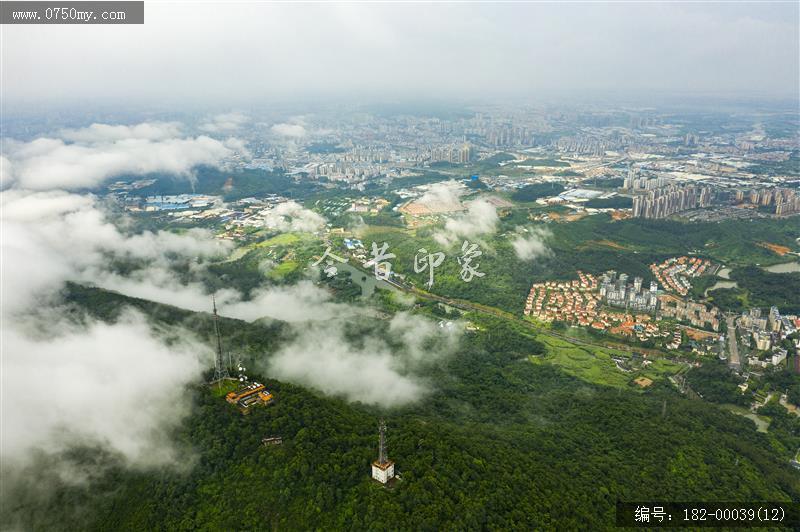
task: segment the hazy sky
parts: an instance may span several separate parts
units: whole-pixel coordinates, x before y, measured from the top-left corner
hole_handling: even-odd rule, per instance
[[[524,95],[553,90],[757,92],[783,96],[797,95],[799,81],[798,2],[772,3],[591,3],[463,4],[443,3],[383,4],[369,3],[331,4],[156,2],[145,2],[145,24],[141,26],[3,26],[3,90],[7,101],[88,98],[214,102],[318,95],[463,96]]]

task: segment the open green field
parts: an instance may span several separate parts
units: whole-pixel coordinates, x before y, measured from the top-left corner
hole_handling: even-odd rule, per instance
[[[288,275],[293,272],[299,267],[299,262],[292,260],[288,260],[281,263],[271,270],[267,274],[270,278],[275,279],[283,279]]]
[[[238,381],[234,380],[224,380],[208,385],[211,395],[215,397],[224,397],[229,393],[237,390],[239,386]]]
[[[280,245],[289,245],[299,241],[302,237],[295,233],[282,233],[260,242],[254,245],[254,247],[268,247]]]
[[[681,369],[682,365],[663,359],[654,359],[652,364],[644,369],[625,372],[617,368],[611,357],[629,358],[629,354],[608,349],[592,346],[577,345],[561,339],[545,334],[540,334],[535,338],[546,346],[546,354],[539,356],[531,356],[530,360],[535,364],[552,364],[562,369],[567,373],[586,381],[607,386],[627,387],[635,377],[644,376],[654,381],[676,373]]]

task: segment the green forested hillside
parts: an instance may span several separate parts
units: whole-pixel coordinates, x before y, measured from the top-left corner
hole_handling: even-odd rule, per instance
[[[411,530],[522,529],[545,528],[599,530],[612,526],[617,499],[706,500],[783,500],[800,498],[800,474],[788,465],[789,456],[774,446],[769,436],[755,431],[752,422],[704,402],[684,399],[662,381],[644,391],[594,385],[569,376],[552,366],[530,364],[528,357],[542,352],[544,346],[511,325],[499,321],[467,337],[458,352],[430,369],[431,392],[412,405],[388,411],[342,401],[260,375],[278,399],[273,406],[242,415],[200,383],[186,391],[193,399],[193,411],[172,439],[185,455],[189,468],[151,470],[123,468],[114,457],[80,448],[63,458],[96,468],[98,478],[91,484],[66,485],[48,471],[45,457],[26,488],[16,491],[6,523],[14,520],[33,530],[310,530]],[[104,292],[74,287],[70,300],[78,306],[91,299],[94,311],[110,320],[123,300],[140,308],[158,322],[182,323],[202,332],[209,318]],[[383,416],[389,425],[389,453],[403,479],[389,491],[370,480],[369,466],[377,451],[377,420]],[[251,346],[254,356],[267,356],[281,340],[281,328],[225,320],[225,330],[235,329],[236,341]],[[262,447],[262,436],[282,435],[282,446]],[[51,488],[43,497],[42,481]]]
[[[781,310],[792,311],[796,306],[791,298],[798,274],[770,274],[763,272],[752,273],[753,264],[765,265],[788,261],[757,243],[767,241],[796,249],[797,218],[744,221],[731,220],[720,223],[685,223],[680,221],[631,219],[616,222],[604,213],[568,223],[533,224],[524,211],[518,210],[499,220],[498,235],[470,239],[479,243],[483,253],[478,262],[485,277],[466,283],[459,278],[460,267],[455,258],[460,254],[460,244],[447,250],[433,238],[439,228],[423,227],[414,232],[382,227],[373,228],[365,235],[364,241],[387,242],[398,257],[392,266],[422,287],[427,280],[427,272],[414,273],[412,260],[419,248],[446,252],[447,258],[436,270],[436,278],[432,291],[440,295],[463,299],[496,307],[514,313],[520,313],[532,282],[574,279],[578,270],[596,274],[612,270],[643,277],[646,283],[654,279],[648,265],[668,258],[688,254],[707,258],[734,268],[734,276],[752,297],[753,307],[781,303]],[[542,238],[548,250],[533,259],[521,260],[513,250],[517,227],[536,227],[546,230]],[[741,308],[724,296],[731,290],[722,289],[714,302],[724,310]],[[778,290],[782,284],[786,286],[785,296]]]

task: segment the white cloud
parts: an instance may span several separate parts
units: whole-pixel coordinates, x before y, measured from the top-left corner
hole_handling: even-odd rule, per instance
[[[524,261],[532,260],[550,254],[550,249],[545,241],[552,235],[548,229],[544,228],[534,228],[526,234],[520,233],[512,240],[512,245],[518,258]]]
[[[237,130],[249,121],[249,117],[247,115],[237,112],[216,114],[211,120],[200,125],[199,128],[204,131],[213,133],[224,132],[229,132]]]
[[[246,142],[241,139],[234,137],[229,137],[223,141],[224,146],[229,149],[239,154],[246,159],[251,159],[252,155],[247,146]]]
[[[425,389],[411,378],[400,373],[396,363],[384,344],[378,341],[370,341],[360,348],[349,344],[340,329],[315,327],[307,328],[299,339],[273,356],[268,367],[269,373],[279,378],[296,382],[315,388],[328,395],[345,397],[349,400],[384,406],[400,405],[418,400]]]
[[[271,132],[275,135],[283,137],[298,138],[303,138],[306,134],[306,130],[303,125],[294,123],[281,123],[271,126]]]
[[[128,315],[116,324],[97,323],[87,318],[85,328],[71,321],[59,306],[59,293],[65,281],[100,282],[123,278],[108,269],[114,258],[131,259],[144,263],[148,283],[176,282],[169,272],[170,258],[207,260],[227,251],[227,246],[216,241],[208,232],[193,230],[181,235],[165,232],[145,232],[133,235],[123,233],[106,219],[91,196],[58,191],[34,192],[11,189],[0,192],[1,275],[3,333],[2,338],[2,456],[4,465],[23,464],[35,448],[52,454],[78,443],[103,445],[136,465],[165,464],[175,459],[174,448],[163,435],[188,412],[184,385],[197,380],[202,369],[208,365],[209,349],[188,340],[166,343],[149,329],[141,316]]]
[[[287,201],[278,205],[264,214],[264,224],[269,228],[284,231],[314,232],[322,228],[326,222],[325,218],[315,212],[303,207],[295,201]]]
[[[299,330],[296,340],[280,349],[268,362],[266,370],[277,377],[310,386],[328,395],[343,397],[349,400],[387,407],[404,405],[420,400],[430,388],[424,377],[424,366],[452,353],[458,341],[458,334],[451,329],[441,329],[430,322],[401,312],[388,323],[388,335],[400,341],[400,346],[390,347],[381,333],[365,337],[363,343],[355,344],[346,337],[342,322],[305,325]]]
[[[460,198],[466,191],[463,185],[454,181],[445,181],[430,185],[423,195],[416,200],[416,203],[423,205],[435,212],[445,212],[462,210],[462,206]]]
[[[79,129],[64,129],[60,131],[58,136],[65,140],[83,143],[110,142],[128,139],[162,140],[181,136],[181,124],[177,122],[146,122],[130,126],[122,125],[112,125],[96,123],[92,124],[88,127]]]
[[[100,124],[77,130],[62,130],[62,135],[73,142],[68,143],[61,139],[51,138],[41,138],[25,143],[10,140],[3,143],[7,159],[3,164],[3,186],[7,187],[12,181],[15,187],[32,190],[75,189],[96,186],[111,177],[123,174],[141,174],[161,172],[190,177],[191,170],[198,165],[219,165],[222,159],[234,152],[224,143],[206,136],[191,138],[180,138],[171,136],[180,130],[175,123],[144,123],[133,126],[111,126]],[[228,146],[232,146],[229,138]]]
[[[357,307],[332,301],[331,293],[305,280],[294,285],[269,287],[252,291],[248,299],[244,299],[238,291],[231,289],[218,290],[215,294],[220,315],[249,321],[267,318],[290,322],[324,321],[336,317],[355,316],[363,314]],[[101,270],[85,275],[85,281],[105,289],[116,291],[129,296],[171,305],[198,312],[209,312],[212,296],[200,282],[185,282],[163,267],[157,265],[123,275]]]
[[[173,443],[166,436],[189,411],[189,399],[183,386],[198,379],[203,368],[212,359],[208,347],[187,340],[166,344],[154,335],[141,316],[130,314],[116,324],[93,323],[85,329],[67,329],[62,322],[46,320],[30,325],[49,332],[47,336],[24,334],[25,325],[15,323],[10,327],[7,319],[2,341],[3,354],[2,393],[2,447],[4,467],[25,465],[34,449],[55,454],[77,443],[100,445],[122,455],[128,463],[143,466],[166,465],[179,460]]]
[[[331,301],[331,293],[316,286],[310,281],[302,281],[294,285],[288,286],[278,286],[256,291],[248,301],[237,300],[236,294],[221,298],[220,311],[223,315],[250,321],[265,317],[291,322],[318,321],[357,315],[361,313],[357,307]]]
[[[448,218],[442,231],[436,232],[433,236],[434,240],[446,247],[450,247],[462,239],[475,238],[495,232],[499,219],[496,209],[492,204],[485,200],[479,199],[469,203],[466,213]]]
[[[0,190],[4,189],[11,185],[13,181],[12,166],[11,162],[6,156],[2,155],[0,157]]]
[[[0,192],[2,244],[2,282],[4,311],[21,312],[36,304],[41,294],[56,291],[67,280],[95,282],[112,275],[107,269],[111,257],[132,258],[144,261],[152,269],[166,269],[170,255],[206,259],[226,253],[231,245],[214,239],[208,231],[194,229],[180,235],[164,231],[126,235],[107,220],[103,212],[96,207],[93,197],[60,191],[30,192],[13,189]]]
[[[43,295],[55,293],[68,280],[92,284],[128,295],[198,311],[208,311],[210,295],[201,283],[178,278],[170,268],[171,256],[199,261],[200,267],[207,260],[221,257],[230,252],[231,243],[218,240],[207,230],[191,229],[180,234],[164,231],[126,235],[108,221],[91,196],[59,191],[31,192],[13,189],[0,192],[0,198],[3,245],[3,308],[12,312],[25,312],[38,305]],[[331,302],[328,292],[306,281],[293,286],[256,290],[246,302],[236,290],[220,290],[217,295],[222,315],[251,320],[266,317],[291,321],[322,319],[326,316],[351,314],[349,307]],[[270,216],[270,226],[283,230],[309,231],[318,229],[324,222],[323,218],[294,202],[288,202],[278,206]],[[139,268],[123,275],[109,269],[108,263],[114,258],[135,259],[141,263]]]

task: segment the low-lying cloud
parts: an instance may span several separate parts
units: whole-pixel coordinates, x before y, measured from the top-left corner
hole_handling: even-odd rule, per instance
[[[287,201],[278,205],[264,214],[264,222],[267,228],[283,231],[316,232],[326,224],[326,219],[315,212],[305,208],[295,201]]]
[[[277,136],[298,139],[306,136],[307,132],[303,125],[295,123],[280,123],[278,124],[274,124],[270,129],[273,134]]]
[[[332,301],[331,293],[318,287],[308,280],[304,280],[293,285],[272,287],[255,291],[248,300],[241,300],[237,294],[229,294],[221,300],[220,311],[223,315],[248,321],[253,321],[264,317],[290,322],[322,321],[334,318],[342,318],[362,314],[357,307]]]
[[[549,255],[551,251],[548,246],[546,241],[552,234],[547,228],[535,228],[524,232],[520,232],[512,241],[512,245],[517,256],[520,260],[527,261]]]
[[[98,323],[84,316],[83,325],[61,309],[60,292],[66,281],[89,282],[108,280],[117,275],[110,268],[114,260],[133,261],[152,273],[168,271],[172,258],[203,261],[225,252],[228,245],[217,242],[207,231],[192,230],[181,235],[161,231],[126,234],[108,221],[91,196],[59,191],[35,192],[11,189],[0,192],[0,231],[2,235],[2,340],[3,363],[2,382],[2,456],[4,465],[24,464],[35,451],[55,454],[75,444],[102,445],[136,466],[171,463],[176,454],[164,435],[189,411],[183,398],[185,384],[195,382],[210,359],[209,349],[188,339],[166,343],[139,315],[127,314],[115,324]]]
[[[250,121],[248,116],[239,112],[231,112],[218,114],[214,116],[209,120],[203,123],[199,127],[200,130],[211,133],[229,133],[237,130]]]
[[[405,313],[399,313],[388,323],[387,334],[362,335],[362,342],[357,343],[347,337],[343,323],[339,321],[323,324],[310,324],[297,331],[297,339],[285,346],[269,359],[265,370],[278,378],[300,383],[318,390],[324,394],[383,407],[403,406],[420,400],[431,387],[424,377],[424,367],[451,354],[458,342],[457,327],[438,327],[431,321]]]
[[[94,124],[86,128],[62,130],[59,138],[42,137],[29,142],[5,141],[3,146],[6,160],[2,161],[2,186],[33,190],[65,189],[70,190],[95,187],[112,177],[127,174],[144,174],[160,172],[191,178],[191,170],[198,165],[218,166],[222,160],[234,154],[236,143],[224,142],[205,136],[179,137],[180,127],[177,123],[154,122],[128,126],[116,126]]]
[[[67,141],[88,143],[117,141],[128,139],[142,139],[154,141],[169,139],[181,136],[182,125],[178,122],[147,122],[134,125],[114,125],[95,123],[85,128],[60,130],[59,137]]]
[[[451,247],[463,239],[475,238],[495,232],[499,221],[495,206],[483,199],[477,199],[467,203],[465,211],[448,217],[443,228],[435,232],[433,237],[436,242],[446,247]],[[417,199],[416,203],[426,206],[433,212],[452,212],[465,210],[460,197],[467,191],[463,185],[453,180],[432,184],[421,197]]]
[[[446,211],[456,211],[462,209],[460,197],[465,191],[463,186],[453,180],[431,184],[423,195],[416,200],[416,203],[427,206],[434,210]]]
[[[443,230],[436,232],[433,237],[440,245],[450,247],[463,239],[469,239],[491,234],[496,231],[499,218],[495,207],[486,200],[479,199],[469,203],[466,212],[447,219]]]
[[[231,242],[215,239],[209,230],[191,229],[180,234],[164,231],[126,234],[109,221],[92,196],[61,191],[31,192],[13,189],[0,192],[2,232],[4,308],[12,312],[27,312],[38,306],[46,295],[56,293],[66,281],[87,283],[128,295],[196,311],[209,311],[210,295],[201,281],[178,277],[171,267],[173,260],[190,261],[191,266],[201,271],[207,261],[220,259],[231,252]],[[250,321],[263,317],[294,321],[322,319],[326,316],[347,313],[345,306],[332,302],[330,293],[304,280],[296,285],[257,289],[247,301],[235,289],[222,289],[216,293],[221,314]],[[310,231],[319,229],[325,222],[324,218],[294,202],[287,202],[276,207],[269,216],[268,226],[279,230]],[[122,274],[108,266],[115,259],[136,262],[138,267]]]
[[[24,312],[39,304],[42,295],[56,291],[67,281],[100,281],[104,274],[111,275],[108,265],[113,258],[141,261],[151,268],[166,268],[171,256],[190,257],[197,260],[205,260],[227,253],[231,244],[215,240],[207,230],[193,229],[180,235],[166,231],[144,232],[133,235],[126,235],[108,221],[91,196],[60,191],[30,192],[11,189],[0,193],[3,263],[3,308],[13,312]]]
[[[130,313],[116,324],[92,323],[85,328],[68,327],[63,323],[46,321],[47,336],[26,334],[27,326],[38,327],[33,318],[25,318],[27,323],[7,323],[3,336],[2,445],[4,466],[24,466],[34,450],[56,454],[76,444],[103,446],[122,456],[127,463],[143,467],[170,464],[177,461],[176,451],[168,436],[188,411],[188,401],[184,386],[199,378],[202,371],[212,358],[211,349],[187,339],[167,345],[155,335],[140,315]]]

